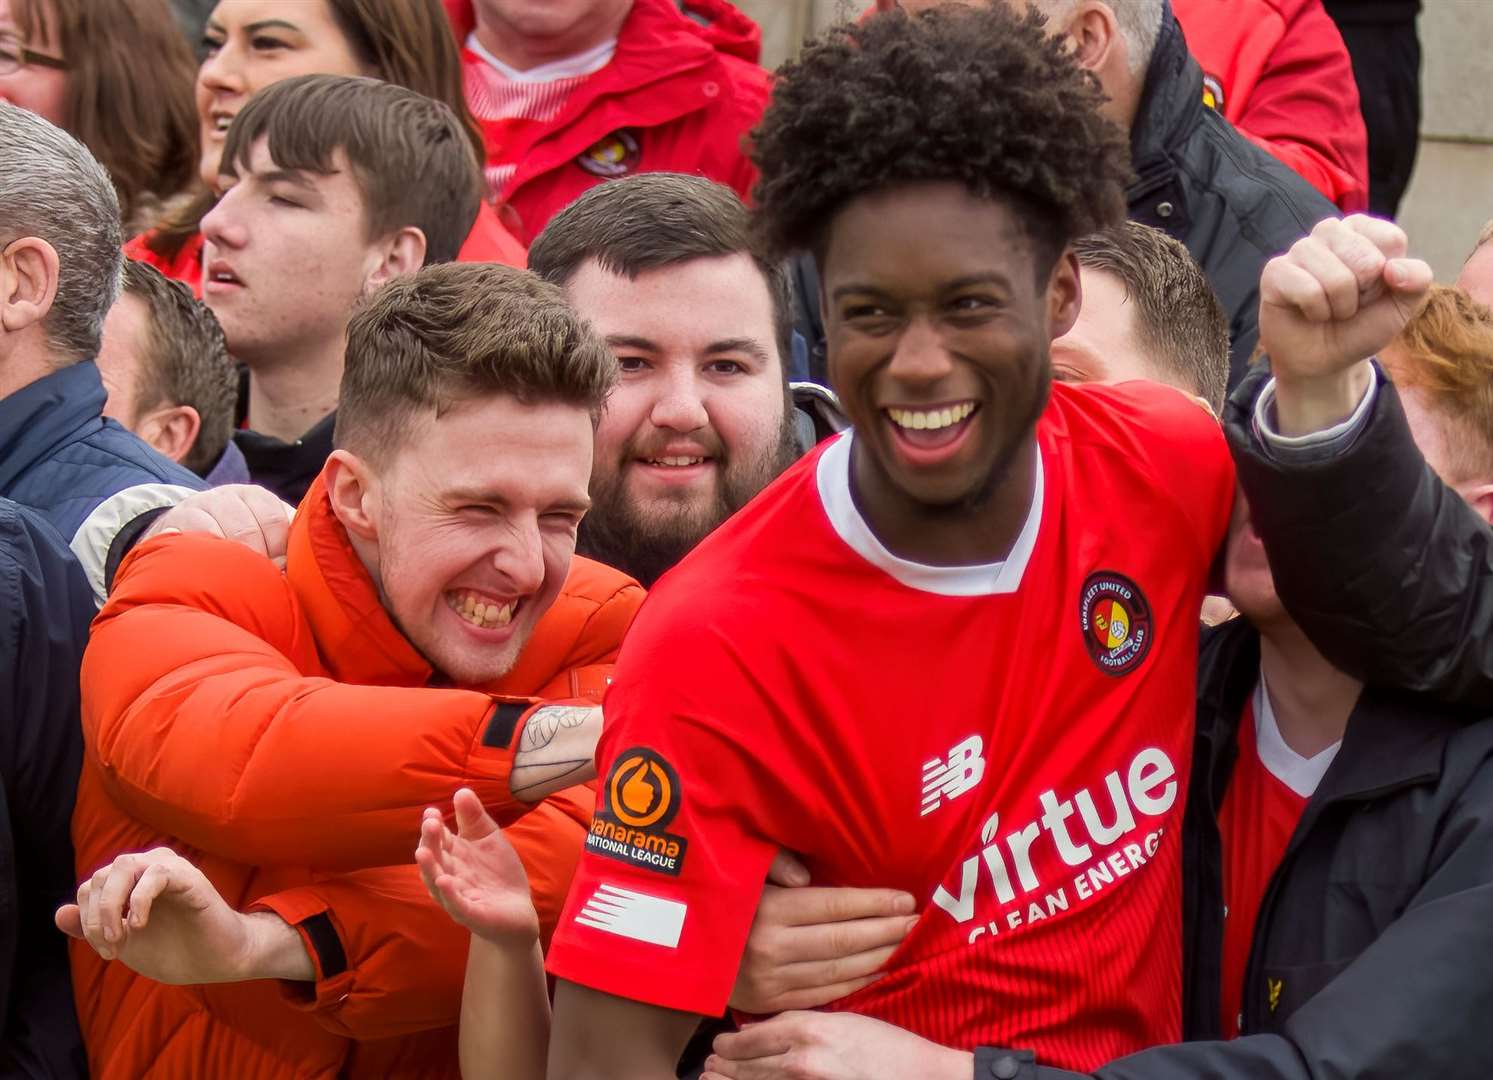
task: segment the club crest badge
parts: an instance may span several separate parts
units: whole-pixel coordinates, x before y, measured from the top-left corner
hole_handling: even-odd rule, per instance
[[[1148,653],[1154,636],[1151,611],[1145,597],[1134,582],[1120,574],[1108,571],[1098,571],[1088,577],[1081,591],[1080,620],[1084,643],[1095,664],[1108,675],[1121,676],[1135,669]]]
[[[577,164],[585,171],[604,178],[616,178],[636,170],[640,156],[640,145],[634,134],[624,129],[611,133],[600,140],[576,158]]]

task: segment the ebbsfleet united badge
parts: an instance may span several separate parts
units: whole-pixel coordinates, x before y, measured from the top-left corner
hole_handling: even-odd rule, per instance
[[[616,178],[635,170],[640,157],[640,145],[636,136],[625,128],[607,135],[577,157],[576,162],[586,171],[605,178]]]
[[[1111,571],[1098,571],[1088,577],[1081,591],[1080,614],[1081,627],[1086,648],[1099,669],[1112,676],[1124,675],[1140,664],[1149,650],[1153,636],[1152,616],[1148,604],[1138,586],[1127,577]]]
[[[659,753],[644,747],[635,747],[618,755],[606,777],[601,808],[594,817],[586,842],[588,850],[676,877],[681,871],[687,843],[684,837],[668,833],[665,829],[680,809],[682,795],[677,772]]]

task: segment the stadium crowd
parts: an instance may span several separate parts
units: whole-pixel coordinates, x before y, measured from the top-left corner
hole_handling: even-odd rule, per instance
[[[1414,153],[1414,3],[1301,0],[878,0],[769,74],[755,23],[725,0],[0,0],[0,1077],[837,1080],[1303,1080],[1493,1076],[1493,633],[1493,222],[1453,283],[1438,283],[1393,217]]]

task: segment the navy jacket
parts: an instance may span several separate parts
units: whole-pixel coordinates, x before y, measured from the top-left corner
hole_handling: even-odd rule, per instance
[[[93,606],[90,588],[63,540],[39,516],[0,498],[0,1022],[0,1077],[54,1078],[86,1076],[86,1062],[73,1004],[65,937],[53,927],[52,911],[73,896],[75,881],[70,826],[82,755],[78,673]]]
[[[141,485],[169,485],[194,491],[206,488],[203,479],[161,455],[117,423],[102,416],[106,393],[95,365],[88,361],[65,367],[0,400],[0,495],[38,511],[69,543],[83,522],[104,502],[125,489]]]

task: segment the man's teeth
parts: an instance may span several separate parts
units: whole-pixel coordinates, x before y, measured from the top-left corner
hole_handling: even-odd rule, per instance
[[[684,467],[702,464],[706,459],[702,457],[676,457],[669,457],[648,459],[649,465],[672,467]]]
[[[501,604],[468,591],[447,593],[446,598],[448,604],[456,614],[474,625],[485,628],[495,628],[509,625],[519,603],[517,599]]]
[[[971,415],[976,406],[974,402],[965,402],[954,406],[931,410],[915,410],[892,408],[887,411],[894,423],[901,427],[916,430],[934,430],[948,427],[961,422]]]

